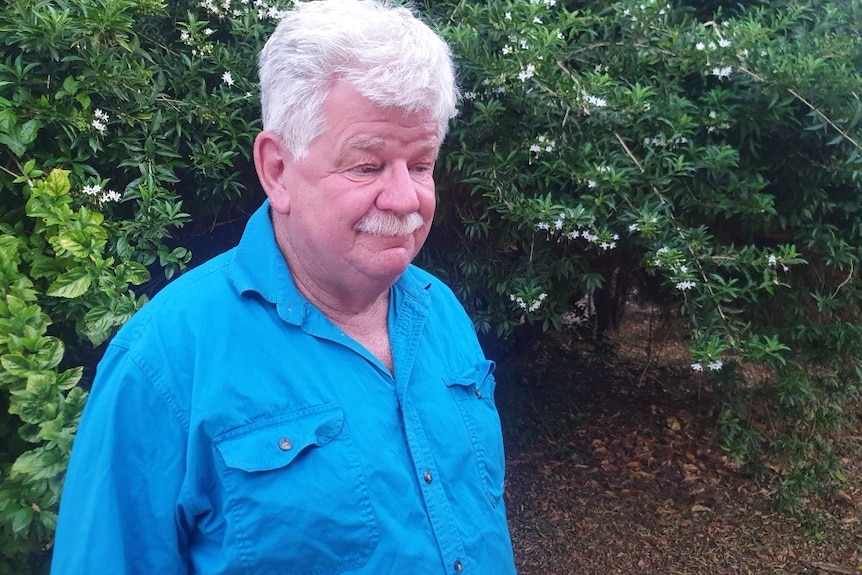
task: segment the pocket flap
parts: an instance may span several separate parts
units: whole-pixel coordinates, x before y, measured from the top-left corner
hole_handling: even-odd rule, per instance
[[[215,439],[215,446],[221,454],[227,466],[249,472],[273,470],[287,465],[308,447],[319,447],[325,445],[340,435],[344,426],[343,410],[339,404],[327,404],[313,407],[279,417],[253,423],[221,435]]]
[[[446,380],[447,386],[452,387],[456,386],[463,387],[475,387],[481,390],[483,384],[494,371],[495,367],[495,363],[490,360],[483,360],[471,368],[463,372],[456,374],[452,377]]]

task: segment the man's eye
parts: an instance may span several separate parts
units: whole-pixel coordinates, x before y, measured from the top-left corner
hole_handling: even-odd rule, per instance
[[[364,165],[359,165],[353,168],[353,171],[362,174],[374,173],[380,169],[379,165],[371,164],[362,164]]]

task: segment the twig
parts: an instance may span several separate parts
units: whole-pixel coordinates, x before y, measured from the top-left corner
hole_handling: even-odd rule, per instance
[[[841,288],[847,284],[852,278],[854,274],[854,269],[852,263],[851,264],[851,268],[849,273],[847,277],[842,283],[838,285],[835,291],[832,296],[832,297],[836,297]]]
[[[631,151],[622,138],[617,132],[613,133],[622,146],[627,154],[637,166],[642,174],[645,170],[638,160]]]
[[[857,149],[862,150],[862,145],[843,130],[827,116],[792,88],[785,88],[788,92],[818,115],[834,129],[845,139],[854,145]],[[738,68],[760,82],[765,82],[765,79],[757,74],[743,67],[739,66]]]

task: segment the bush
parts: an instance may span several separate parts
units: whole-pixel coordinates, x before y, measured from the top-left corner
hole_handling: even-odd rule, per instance
[[[532,0],[516,2],[428,2],[426,7],[441,22],[458,58],[466,101],[443,154],[440,220],[427,258],[458,290],[481,328],[508,339],[524,330],[589,329],[588,336],[619,326],[628,297],[674,309],[690,344],[692,375],[710,377],[725,400],[719,424],[727,454],[746,472],[771,473],[780,488],[780,500],[792,505],[797,494],[842,478],[829,438],[853,412],[860,380],[859,280],[862,146],[862,47],[860,2],[762,2],[750,7],[730,5],[707,15],[687,6],[647,0],[608,3]],[[756,381],[742,375],[751,372],[766,374]]]
[[[171,236],[195,214],[201,228],[209,225],[223,207],[240,199],[254,177],[249,160],[259,116],[255,58],[279,11],[263,3],[138,0],[10,0],[0,11],[0,262],[3,278],[0,306],[0,412],[0,572],[19,573],[44,569],[45,550],[50,547],[64,470],[99,347],[145,300],[161,281],[148,281],[153,270],[169,279],[188,265],[192,254]]]

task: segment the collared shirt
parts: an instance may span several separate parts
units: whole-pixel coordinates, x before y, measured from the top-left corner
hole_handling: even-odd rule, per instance
[[[394,362],[394,374],[299,294],[274,239],[266,202],[251,218],[239,246],[172,282],[128,322],[111,343],[100,365],[76,440],[64,488],[52,567],[52,574],[277,574],[281,575],[396,574],[508,575],[515,573],[503,499],[504,459],[500,425],[494,402],[493,364],[484,357],[469,319],[449,289],[432,276],[411,265],[390,289],[388,326]]]

